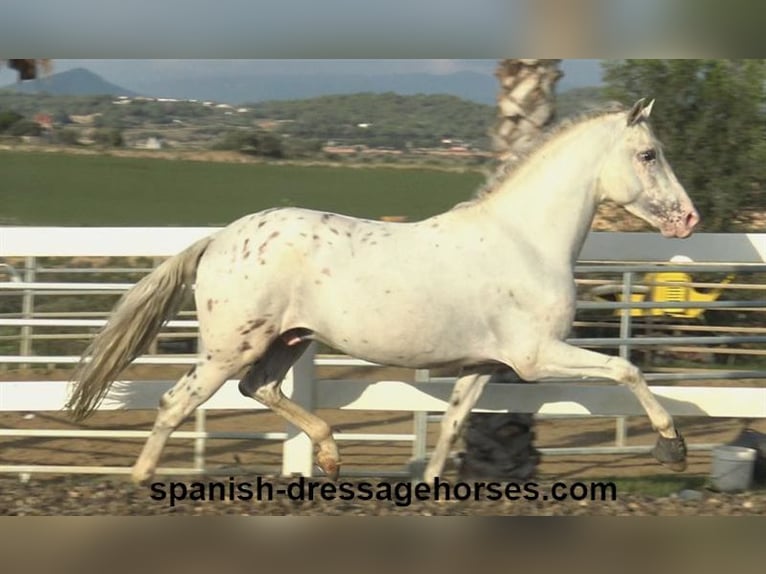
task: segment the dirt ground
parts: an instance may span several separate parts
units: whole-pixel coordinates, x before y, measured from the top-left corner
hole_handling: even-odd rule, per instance
[[[658,498],[626,494],[611,502],[517,503],[506,501],[417,502],[404,506],[377,501],[299,503],[281,500],[266,502],[185,502],[171,508],[150,498],[150,489],[130,485],[125,477],[33,475],[26,484],[13,474],[0,475],[0,514],[155,514],[159,513],[248,514],[600,514],[766,514],[766,489],[739,494],[720,494],[698,486],[709,476],[711,463],[710,452],[691,452],[684,476],[702,495],[687,501],[676,495]],[[131,466],[139,452],[143,439],[0,438],[1,464],[37,464]],[[543,455],[536,479],[539,483],[589,481],[615,477],[645,477],[651,481],[659,475],[671,474],[648,454],[626,455]],[[273,440],[209,440],[206,449],[206,466],[218,472],[208,480],[254,480],[257,475],[270,476],[276,485],[287,480],[275,477],[281,458],[281,444]],[[405,470],[412,456],[412,443],[339,441],[346,479],[358,481],[364,476],[378,477]],[[2,428],[60,428],[150,430],[155,413],[150,411],[98,412],[83,424],[74,425],[59,413],[0,413]],[[536,427],[536,447],[610,446],[614,444],[615,419],[589,417],[578,419],[541,420]],[[319,412],[337,432],[367,432],[410,433],[413,429],[413,414],[404,412],[357,412],[330,410]],[[207,414],[208,431],[284,431],[284,423],[270,412],[212,411]],[[677,421],[689,444],[730,441],[742,430],[745,420],[688,417]],[[162,457],[161,467],[191,467],[193,463],[193,440],[171,439]],[[628,445],[653,444],[656,436],[645,417],[628,417]],[[4,379],[61,378],[62,372],[1,373]],[[405,370],[389,369],[383,377],[407,380],[412,374]],[[369,371],[350,372],[346,369],[341,376],[357,378],[372,377]],[[438,423],[429,424],[429,448],[437,439]],[[138,368],[131,376],[155,378],[149,367]],[[753,421],[750,427],[766,433],[766,421]],[[339,373],[327,368],[319,377],[338,378]],[[201,477],[175,477],[186,482],[199,481]],[[183,430],[193,430],[193,420],[182,426]],[[454,469],[450,469],[446,478],[454,478]]]

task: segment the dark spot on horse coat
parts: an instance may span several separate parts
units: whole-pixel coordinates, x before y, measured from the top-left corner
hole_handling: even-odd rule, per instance
[[[452,399],[451,404],[451,405],[456,407],[457,406],[460,404],[460,399],[457,397],[456,397]]]
[[[242,352],[252,349],[252,348],[251,344],[247,341],[243,341],[240,345],[239,347],[239,351]]]
[[[327,268],[323,268],[321,272],[323,274],[327,276],[331,276],[331,273],[329,269]]]
[[[212,311],[213,305],[213,301],[212,299],[208,299],[207,302],[207,309],[208,311]]]
[[[248,247],[250,239],[248,238],[246,238],[243,245],[242,251],[244,252],[248,251]]]
[[[260,319],[248,321],[248,326],[245,326],[240,332],[240,334],[244,335],[248,334],[255,329],[259,328],[266,323],[266,320],[262,318],[258,318]]]
[[[205,358],[208,361],[212,360],[212,355],[208,353]]]
[[[259,229],[264,226],[267,222],[265,220],[261,220],[263,221],[259,222],[258,226],[257,226]]]
[[[314,240],[318,240],[319,238],[320,237],[316,234],[314,234],[313,237]]]
[[[321,218],[322,223],[327,223],[332,216],[332,215],[328,213],[324,213]]]
[[[276,332],[276,328],[272,325],[270,326],[269,326],[265,332],[266,335],[268,336],[272,335]]]
[[[339,234],[338,230],[332,227],[331,226],[330,231],[336,235],[338,235]]]

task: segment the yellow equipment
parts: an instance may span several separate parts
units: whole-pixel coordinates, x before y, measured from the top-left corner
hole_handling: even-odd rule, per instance
[[[660,303],[679,302],[689,303],[694,302],[708,302],[715,301],[724,290],[719,287],[704,291],[699,291],[688,284],[693,282],[691,277],[688,273],[673,271],[645,274],[644,281],[649,289],[645,292],[635,292],[631,294],[631,302],[642,302],[646,300]],[[692,319],[698,319],[704,312],[705,308],[643,308],[639,309],[630,309],[631,316],[660,316],[665,315],[679,318]],[[720,285],[729,284],[734,278],[734,274],[726,275]],[[616,293],[617,300],[622,301],[622,293]],[[617,310],[618,315],[624,310]]]

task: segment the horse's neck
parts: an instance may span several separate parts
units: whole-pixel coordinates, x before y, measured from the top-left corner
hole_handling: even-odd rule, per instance
[[[607,130],[599,131],[599,126],[585,125],[573,128],[570,133],[563,133],[536,152],[498,189],[485,199],[487,212],[505,227],[511,235],[523,235],[526,240],[539,247],[540,253],[555,264],[575,263],[592,223],[597,205],[596,188],[598,169],[610,140]]]

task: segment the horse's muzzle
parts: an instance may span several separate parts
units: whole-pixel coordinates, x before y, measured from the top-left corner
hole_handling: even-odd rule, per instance
[[[661,228],[662,236],[674,238],[684,238],[688,237],[692,234],[695,227],[700,222],[700,217],[697,211],[692,207],[686,211],[675,221]]]

